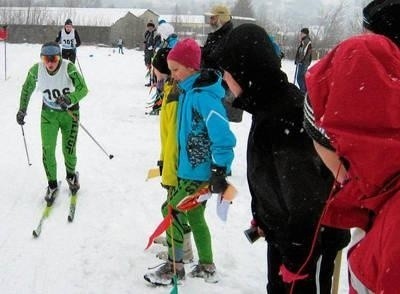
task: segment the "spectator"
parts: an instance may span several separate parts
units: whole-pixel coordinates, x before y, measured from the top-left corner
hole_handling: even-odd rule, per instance
[[[161,41],[160,48],[173,48],[176,44],[178,41],[178,36],[175,32],[175,30],[173,26],[169,23],[164,20],[159,21],[159,25],[157,30],[161,38]]]
[[[18,124],[23,125],[30,98],[36,86],[41,93],[43,101],[41,115],[41,135],[42,141],[43,163],[48,182],[48,186],[45,198],[49,206],[53,203],[55,197],[58,190],[56,155],[55,153],[58,133],[61,129],[62,139],[62,148],[66,172],[66,179],[71,191],[76,193],[80,187],[75,169],[77,161],[76,150],[77,137],[79,126],[76,118],[79,118],[79,101],[86,96],[88,90],[84,80],[72,62],[62,59],[59,45],[55,42],[50,42],[43,45],[41,49],[41,62],[34,64],[30,70],[24,83],[21,92],[19,109],[16,118]]]
[[[161,180],[161,184],[167,191],[167,200],[171,197],[174,189],[178,185],[177,170],[178,151],[176,134],[177,126],[177,114],[179,90],[176,82],[171,77],[171,73],[168,67],[167,58],[170,48],[160,48],[157,52],[153,59],[152,64],[154,72],[157,78],[158,84],[162,85],[160,92],[161,107],[160,120],[160,129],[161,147],[160,158],[157,163],[160,170]],[[183,230],[181,233],[183,234],[183,263],[190,263],[193,259],[193,255],[191,243],[191,230],[185,214],[182,214],[181,223]],[[168,253],[164,251],[157,253],[158,257],[162,259],[168,259]],[[165,204],[169,203],[166,201]]]
[[[67,19],[65,22],[64,28],[63,29],[59,31],[57,38],[55,40],[56,42],[61,44],[62,52],[62,58],[70,60],[73,63],[75,63],[76,57],[76,48],[80,46],[81,45],[81,41],[77,30],[73,28],[73,25],[71,19]]]
[[[311,40],[309,36],[309,28],[302,28],[300,34],[300,42],[298,47],[295,58],[296,70],[296,79],[300,90],[304,95],[307,91],[305,80],[305,74],[312,61],[312,47]]]
[[[156,29],[154,23],[150,22],[148,24],[147,22],[147,27],[146,31],[144,35],[144,59],[145,65],[149,72],[150,73],[151,73],[151,60],[154,54],[156,48],[159,47],[161,41]],[[150,87],[153,83],[153,76],[150,74],[149,73],[150,79],[149,83],[145,85]]]
[[[312,142],[303,129],[303,96],[297,87],[288,82],[287,76],[280,68],[280,60],[274,50],[273,45],[264,29],[254,24],[243,24],[234,29],[229,36],[225,44],[220,65],[224,72],[224,78],[235,97],[233,106],[246,110],[252,115],[252,123],[248,139],[247,152],[247,178],[252,199],[251,206],[254,226],[258,227],[259,234],[265,237],[268,245],[268,274],[267,293],[330,293],[332,275],[336,253],[348,243],[349,232],[327,228],[319,235],[318,222],[334,179],[318,157],[313,147]],[[320,256],[325,266],[320,268],[316,266]],[[313,251],[313,239],[316,233],[318,238]]]
[[[327,207],[323,222],[328,225],[341,228],[357,228],[353,237],[354,246],[349,248],[348,261],[350,280],[350,293],[398,293],[400,288],[400,265],[399,260],[400,246],[398,230],[400,225],[400,179],[399,174],[400,158],[399,154],[400,146],[400,99],[400,2],[392,0],[371,1],[363,10],[365,34],[352,37],[342,42],[310,69],[306,79],[309,99],[305,109],[305,123],[306,129],[313,139],[318,152],[337,179],[337,189]]]
[[[118,53],[123,54],[124,54],[123,49],[123,39],[121,38],[120,37],[117,41]]]
[[[231,13],[228,7],[224,5],[214,5],[210,12],[204,14],[209,17],[209,21],[212,31],[208,35],[207,39],[202,49],[202,68],[210,68],[219,71],[218,61],[221,57],[223,45],[229,34],[233,28]],[[240,122],[242,119],[242,115],[243,111],[232,107],[233,97],[225,83],[226,93],[225,98],[223,101],[229,120],[233,122]]]
[[[152,284],[170,285],[175,272],[179,280],[185,279],[185,270],[182,261],[183,256],[181,218],[186,215],[192,230],[199,257],[199,262],[194,268],[189,275],[193,277],[203,278],[206,282],[213,283],[218,282],[218,278],[212,252],[211,234],[205,219],[205,202],[187,211],[181,211],[176,207],[186,197],[194,193],[204,186],[210,186],[210,191],[214,193],[223,193],[228,186],[225,178],[230,169],[233,158],[233,148],[235,144],[235,137],[229,128],[229,124],[221,101],[224,94],[224,90],[221,84],[222,78],[213,71],[200,71],[201,50],[194,39],[185,39],[178,42],[176,46],[168,53],[167,61],[173,77],[179,84],[180,92],[177,118],[178,154],[178,164],[177,171],[178,183],[171,196],[163,206],[163,215],[167,215],[168,211],[172,210],[173,220],[167,235],[169,250],[169,259],[166,264],[158,269],[145,274],[144,278]]]

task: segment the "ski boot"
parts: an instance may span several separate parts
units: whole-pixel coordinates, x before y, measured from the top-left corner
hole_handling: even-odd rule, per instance
[[[204,264],[198,263],[194,268],[188,275],[193,278],[202,278],[208,283],[217,283],[219,280],[214,263],[208,264]]]
[[[67,173],[66,181],[67,181],[69,188],[72,194],[76,194],[79,189],[80,189],[79,178],[79,173],[77,172],[73,174]]]
[[[185,271],[184,266],[182,262],[172,262],[171,260],[167,260],[166,262],[161,265],[157,270],[150,271],[144,275],[144,279],[150,283],[154,285],[161,286],[167,286],[173,284],[174,270],[175,265],[176,276],[178,281],[185,279]]]
[[[49,185],[46,192],[45,198],[44,198],[47,203],[47,206],[51,206],[53,203],[57,195],[58,191],[58,185],[56,181],[49,181]]]

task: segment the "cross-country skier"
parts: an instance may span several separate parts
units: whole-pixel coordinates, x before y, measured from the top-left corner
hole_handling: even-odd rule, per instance
[[[58,35],[55,41],[61,45],[62,49],[62,58],[70,60],[73,63],[75,63],[76,57],[76,48],[80,46],[81,44],[80,36],[79,36],[78,32],[73,26],[71,19],[67,19],[65,22],[64,28],[63,29],[59,31]]]
[[[77,161],[76,150],[76,145],[79,125],[77,120],[79,120],[79,101],[86,96],[88,90],[84,80],[77,70],[74,64],[67,60],[62,59],[59,45],[53,41],[45,44],[41,47],[41,62],[34,64],[30,69],[26,79],[22,87],[19,109],[16,116],[17,123],[21,125],[25,123],[24,119],[26,115],[30,98],[36,87],[42,96],[41,127],[42,150],[43,162],[48,182],[48,186],[45,198],[49,203],[53,203],[55,192],[58,190],[56,157],[55,153],[58,133],[61,129],[62,141],[62,148],[66,172],[66,179],[72,192],[76,192],[80,187],[75,170]]]

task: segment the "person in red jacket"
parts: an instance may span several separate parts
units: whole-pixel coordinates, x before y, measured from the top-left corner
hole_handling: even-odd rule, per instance
[[[306,80],[309,97],[305,106],[305,129],[314,140],[317,151],[328,167],[336,177],[337,185],[335,193],[328,202],[322,223],[339,228],[357,228],[353,237],[354,246],[349,249],[348,259],[350,282],[350,293],[383,293],[388,294],[399,293],[400,285],[400,238],[398,232],[400,225],[400,50],[400,0],[373,1],[363,9],[365,34],[352,37],[341,43],[309,70]]]

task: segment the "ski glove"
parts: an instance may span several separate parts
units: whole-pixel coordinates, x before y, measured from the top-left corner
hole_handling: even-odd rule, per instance
[[[26,117],[26,112],[23,110],[19,110],[16,115],[16,120],[19,125],[23,125],[25,124],[24,119],[25,115]]]
[[[225,191],[228,185],[228,184],[226,180],[226,168],[213,165],[211,168],[211,177],[209,181],[209,185],[211,193],[221,193]]]
[[[65,95],[61,95],[61,96],[56,98],[56,102],[62,109],[63,110],[67,110],[69,106],[71,103],[71,101],[69,97]]]

